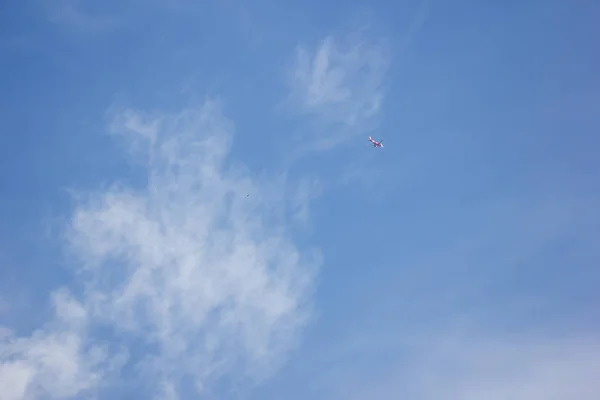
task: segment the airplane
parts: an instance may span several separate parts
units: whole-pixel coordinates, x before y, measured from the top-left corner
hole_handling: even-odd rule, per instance
[[[384,147],[382,143],[383,141],[383,139],[379,141],[374,140],[370,135],[369,137],[369,141],[374,144],[373,145],[374,147],[378,147],[382,148]]]

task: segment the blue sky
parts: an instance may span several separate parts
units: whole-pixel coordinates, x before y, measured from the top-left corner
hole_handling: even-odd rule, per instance
[[[35,0],[4,5],[0,25],[2,60],[0,243],[0,383],[4,399],[287,399],[544,400],[556,398],[596,399],[600,393],[599,294],[600,185],[597,178],[600,117],[600,84],[598,47],[600,7],[594,2],[393,1],[328,3],[220,0],[133,0],[97,2],[86,0]],[[384,139],[385,149],[374,149],[367,136]]]

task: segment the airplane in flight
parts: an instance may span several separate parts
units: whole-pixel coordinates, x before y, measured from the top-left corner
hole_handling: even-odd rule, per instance
[[[370,135],[369,137],[369,141],[374,145],[372,146],[382,148],[384,147],[382,143],[383,143],[383,139],[379,141],[374,140]]]

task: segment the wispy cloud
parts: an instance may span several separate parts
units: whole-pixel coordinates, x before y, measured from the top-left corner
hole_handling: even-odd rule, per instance
[[[383,41],[371,40],[361,33],[343,38],[338,38],[331,36],[325,38],[313,49],[302,46],[297,49],[294,63],[289,74],[290,95],[289,100],[302,113],[316,118],[321,127],[313,138],[316,147],[322,149],[329,148],[350,139],[364,130],[371,128],[382,105],[385,93],[386,77],[391,59],[388,47]]]
[[[57,0],[47,4],[50,20],[54,22],[73,26],[77,28],[95,31],[99,31],[115,27],[118,22],[117,18],[113,16],[99,15],[86,10],[87,0]]]
[[[442,395],[449,399],[464,400],[487,398],[491,400],[511,398],[517,400],[545,400],[553,398],[575,398],[583,400],[591,400],[596,398],[600,392],[600,384],[596,378],[597,374],[600,369],[600,343],[596,338],[576,335],[565,339],[557,339],[538,337],[484,341],[466,337],[464,341],[445,343],[439,348],[433,347],[434,351],[420,375],[420,390],[427,394],[426,398],[437,399]],[[445,366],[452,366],[453,372],[449,374]]]
[[[46,326],[36,331],[30,337],[17,337],[9,330],[0,333],[0,385],[3,389],[2,398],[9,400],[48,398],[65,398],[73,396],[95,387],[100,383],[104,374],[110,373],[110,364],[105,364],[106,356],[102,348],[86,343],[86,328],[88,317],[87,311],[65,291],[59,290],[52,296],[56,318]],[[98,370],[104,364],[104,370]]]
[[[310,316],[310,295],[319,260],[312,252],[301,252],[287,236],[284,215],[272,213],[272,208],[282,208],[285,196],[261,195],[266,189],[240,166],[229,165],[227,159],[234,126],[222,113],[217,103],[209,101],[197,109],[188,109],[174,115],[141,113],[133,110],[117,112],[110,127],[113,133],[123,135],[136,157],[143,155],[147,180],[135,188],[120,183],[89,194],[77,193],[75,208],[66,238],[85,290],[80,302],[60,295],[54,322],[29,338],[6,337],[2,342],[0,381],[19,378],[21,385],[12,398],[19,399],[80,394],[93,387],[124,360],[120,347],[133,348],[124,366],[141,375],[150,393],[162,393],[163,398],[175,398],[189,390],[203,391],[227,373],[228,379],[261,379],[270,375],[283,361],[287,349],[294,344],[298,333]],[[114,347],[101,351],[94,348],[108,334]],[[58,367],[60,380],[50,379],[48,374]]]
[[[544,335],[520,335],[513,337],[495,337],[488,335],[462,334],[454,337],[449,335],[432,341],[424,341],[414,362],[401,368],[392,368],[390,374],[369,384],[364,390],[356,391],[351,399],[386,399],[398,396],[407,396],[427,400],[436,400],[442,398],[450,400],[501,399],[531,400],[568,399],[594,400],[600,392],[600,384],[596,378],[600,367],[600,342],[594,336],[582,334],[567,335],[561,338]]]
[[[310,213],[309,206],[311,201],[318,197],[322,192],[322,184],[315,178],[312,179],[304,178],[299,183],[295,191],[292,195],[290,200],[291,202],[290,207],[293,214],[293,218],[300,223],[306,223],[309,221]]]
[[[433,244],[414,259],[395,256],[394,263],[403,266],[401,271],[389,275],[388,283],[377,283],[377,290],[388,295],[369,294],[371,304],[363,316],[366,328],[353,328],[346,334],[349,339],[339,338],[324,351],[319,351],[314,364],[326,365],[320,375],[328,398],[353,400],[403,398],[463,400],[492,399],[542,400],[572,398],[591,400],[598,397],[600,386],[596,378],[600,367],[600,343],[597,324],[593,324],[593,284],[597,276],[595,266],[598,231],[597,195],[569,190],[563,185],[544,189],[532,184],[529,192],[491,199],[466,206],[449,225],[461,222],[442,236],[447,248],[432,231],[427,233],[427,240]],[[428,253],[436,254],[426,262],[414,262]],[[345,362],[351,358],[357,360],[350,365]],[[361,317],[354,314],[354,325]]]

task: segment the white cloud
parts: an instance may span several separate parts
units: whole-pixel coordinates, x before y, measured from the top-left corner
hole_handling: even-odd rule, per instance
[[[319,196],[322,192],[322,184],[315,178],[311,179],[305,178],[299,182],[296,192],[291,196],[293,196],[290,200],[294,219],[302,223],[307,223],[309,220],[309,213],[310,215],[309,205],[311,201]]]
[[[554,400],[563,399],[596,400],[600,391],[600,383],[597,379],[600,368],[600,342],[596,335],[579,333],[566,334],[560,337],[541,333],[533,334],[495,335],[472,332],[457,335],[447,332],[439,336],[422,337],[414,341],[403,342],[401,338],[388,342],[385,367],[369,366],[347,370],[343,376],[333,376],[336,385],[330,398],[386,400],[392,398],[416,398],[424,400],[475,400],[479,399],[502,400],[506,399],[523,400]],[[379,342],[373,341],[371,352],[380,351]],[[396,362],[388,363],[395,353],[397,357]]]
[[[484,398],[488,399],[541,400],[566,399],[592,400],[598,398],[600,387],[597,377],[600,372],[600,341],[591,337],[576,335],[569,338],[551,339],[541,336],[513,338],[501,340],[475,338],[462,338],[466,340],[446,340],[431,348],[429,355],[417,373],[416,386],[423,399],[473,400]]]
[[[389,49],[382,43],[354,36],[341,40],[330,36],[322,40],[317,48],[312,51],[303,46],[297,49],[295,62],[289,75],[291,92],[290,99],[293,105],[297,107],[304,113],[316,117],[320,124],[326,129],[326,133],[321,132],[314,139],[318,148],[328,148],[340,143],[370,128],[380,110],[385,94],[385,83],[390,61]]]
[[[2,398],[7,400],[49,398],[67,398],[86,391],[99,384],[103,373],[97,369],[106,361],[103,350],[99,347],[86,344],[85,328],[87,317],[87,311],[64,291],[57,291],[53,296],[53,300],[56,318],[51,324],[35,332],[31,336],[23,338],[17,337],[6,329],[0,338],[0,387],[2,387]],[[110,372],[108,367],[103,372]]]
[[[86,289],[81,304],[57,295],[56,321],[67,321],[28,338],[3,341],[1,381],[15,377],[22,383],[20,389],[15,385],[14,399],[47,398],[29,393],[39,386],[59,397],[81,393],[97,384],[99,378],[121,364],[124,354],[116,349],[133,345],[127,367],[141,374],[147,390],[164,398],[177,398],[192,385],[200,392],[222,377],[238,380],[267,378],[283,361],[285,354],[310,316],[312,282],[320,261],[312,252],[302,253],[287,236],[285,216],[271,210],[285,208],[286,196],[254,180],[240,166],[228,165],[227,160],[234,125],[223,116],[217,103],[208,101],[199,109],[188,109],[174,115],[148,114],[127,110],[116,114],[110,130],[124,136],[134,152],[128,154],[138,160],[143,156],[148,179],[138,188],[119,184],[87,195],[79,194],[67,237],[71,255],[77,256],[77,271]],[[108,337],[112,346],[102,357],[85,349]],[[49,379],[49,371],[59,371],[59,379]]]

